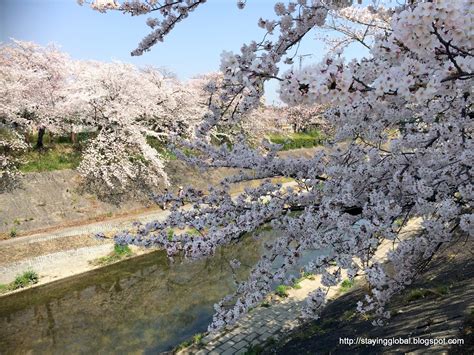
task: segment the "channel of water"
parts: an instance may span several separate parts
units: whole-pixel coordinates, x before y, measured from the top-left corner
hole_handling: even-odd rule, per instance
[[[235,287],[229,261],[233,259],[241,260],[241,266],[237,273],[237,279],[244,280],[263,252],[262,241],[272,237],[268,231],[257,241],[249,236],[236,245],[219,248],[214,256],[203,260],[170,262],[163,251],[158,251],[115,264],[74,277],[23,291],[0,299],[0,353],[56,353],[60,354],[83,353],[155,353],[168,350],[197,333],[205,331],[212,318],[214,304],[224,296],[232,292]]]

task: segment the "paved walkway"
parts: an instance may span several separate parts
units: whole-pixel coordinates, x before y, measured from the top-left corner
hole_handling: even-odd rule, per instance
[[[276,339],[286,332],[291,330],[300,324],[297,318],[300,313],[301,302],[293,300],[288,302],[273,305],[268,308],[260,307],[249,314],[235,326],[226,332],[208,335],[202,341],[204,348],[195,352],[193,348],[188,351],[183,351],[182,354],[194,353],[199,355],[204,354],[243,354],[248,351],[250,347],[264,343],[272,338]]]
[[[282,299],[274,295],[269,307],[257,307],[251,311],[234,325],[216,333],[210,333],[203,338],[200,344],[189,347],[178,352],[179,355],[186,355],[190,354],[203,355],[207,354],[212,355],[218,355],[245,354],[250,348],[266,342],[272,339],[277,340],[290,331],[301,324],[300,314],[305,299],[310,292],[316,289],[320,286],[320,276],[313,279],[305,279],[299,283],[301,288],[288,290],[289,297]],[[338,287],[330,289],[328,297],[334,297],[337,293]]]

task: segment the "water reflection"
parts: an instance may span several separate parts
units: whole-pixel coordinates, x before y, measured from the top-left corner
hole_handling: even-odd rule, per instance
[[[206,330],[212,316],[214,303],[234,289],[229,261],[237,257],[242,263],[238,277],[244,279],[261,254],[261,245],[250,237],[237,246],[220,249],[214,257],[191,263],[169,262],[163,252],[157,252],[70,279],[26,291],[0,300],[0,353],[104,353],[154,353],[167,350],[198,332]]]

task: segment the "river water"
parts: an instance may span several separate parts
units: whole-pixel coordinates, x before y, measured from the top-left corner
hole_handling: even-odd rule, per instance
[[[0,298],[0,354],[22,353],[75,354],[143,353],[150,354],[170,350],[175,346],[197,333],[205,331],[212,318],[214,304],[235,289],[234,277],[228,261],[236,258],[242,263],[236,274],[237,280],[244,280],[263,252],[263,241],[271,239],[276,233],[268,230],[259,233],[258,241],[249,235],[236,245],[219,248],[214,256],[199,261],[169,261],[164,252],[158,251],[118,263],[74,277],[41,286]],[[318,253],[312,252],[304,256],[302,263]]]
[[[170,262],[164,252],[158,251],[68,279],[26,290],[0,299],[0,353],[55,353],[59,354],[84,353],[155,353],[168,350],[197,333],[205,331],[212,318],[214,303],[235,289],[229,261],[236,258],[241,261],[242,266],[238,271],[238,279],[246,278],[250,269],[257,261],[262,251],[261,243],[248,236],[243,242],[231,247],[220,248],[213,257],[192,262]]]

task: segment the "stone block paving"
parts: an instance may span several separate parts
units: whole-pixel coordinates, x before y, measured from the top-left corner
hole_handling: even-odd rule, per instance
[[[277,339],[286,333],[297,327],[300,323],[299,317],[300,313],[301,301],[293,298],[290,298],[278,303],[272,303],[270,307],[258,307],[252,311],[239,321],[232,327],[218,333],[213,333],[209,334],[203,338],[200,345],[195,345],[177,352],[182,355],[194,354],[199,355],[219,355],[244,354],[252,347],[266,342],[271,339]]]

